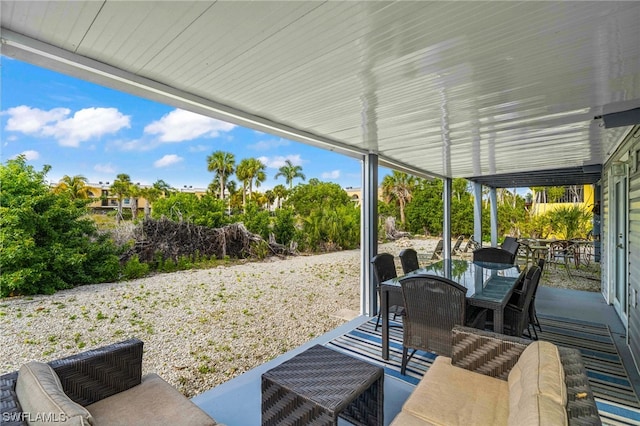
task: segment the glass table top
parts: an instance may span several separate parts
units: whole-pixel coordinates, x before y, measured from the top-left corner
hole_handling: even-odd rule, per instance
[[[475,262],[468,260],[449,259],[440,261],[402,276],[382,282],[382,286],[395,286],[400,287],[400,280],[404,277],[420,274],[429,274],[447,278],[467,288],[467,297],[500,303],[509,295],[521,271],[518,266],[511,264],[502,264],[486,262]]]

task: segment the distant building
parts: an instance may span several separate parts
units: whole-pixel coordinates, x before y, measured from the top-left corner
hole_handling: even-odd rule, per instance
[[[362,193],[362,189],[358,187],[357,188],[351,187],[347,187],[343,189],[347,192],[347,193],[356,206],[360,206],[361,205]],[[378,200],[383,200],[383,196],[382,189],[380,186],[378,189]]]
[[[92,201],[89,206],[93,213],[105,213],[117,209],[118,203],[117,196],[113,195],[110,190],[111,186],[111,182],[103,181],[95,183],[90,182],[85,185],[88,189],[88,196]],[[178,192],[193,193],[199,196],[206,194],[207,188],[196,188],[185,185],[181,188],[176,188],[175,191]],[[137,206],[139,212],[143,212],[147,204],[147,200],[143,197],[138,197],[138,202]],[[125,197],[122,204],[124,208],[130,208],[132,199]],[[148,188],[152,185],[142,185],[138,183],[137,186],[141,188]],[[51,185],[56,187],[57,183]]]

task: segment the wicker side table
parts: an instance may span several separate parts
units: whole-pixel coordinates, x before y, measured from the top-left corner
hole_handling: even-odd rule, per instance
[[[378,367],[320,345],[316,345],[262,375],[262,426],[285,425],[337,425],[338,416],[358,425],[382,425],[384,420],[383,411],[383,390],[384,370]]]

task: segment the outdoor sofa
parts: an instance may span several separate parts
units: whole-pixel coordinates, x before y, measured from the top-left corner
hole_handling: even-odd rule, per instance
[[[455,326],[452,333],[453,348],[452,357],[438,356],[405,403],[401,411],[392,422],[392,426],[449,425],[601,425],[600,419],[579,351],[556,346],[548,342],[527,340],[466,327]]]
[[[44,420],[60,425],[172,425],[217,425],[215,421],[196,405],[156,374],[152,373],[142,376],[143,342],[136,338],[53,361],[48,364],[32,361],[21,366],[20,370],[0,376],[1,416],[3,425],[27,425],[28,421],[37,423]]]

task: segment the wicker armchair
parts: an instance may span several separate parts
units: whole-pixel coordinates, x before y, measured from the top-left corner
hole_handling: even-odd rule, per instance
[[[133,339],[57,360],[49,363],[59,377],[65,392],[72,400],[84,406],[88,405],[140,384],[142,375],[142,364],[143,342],[137,339]],[[22,411],[15,390],[18,371],[0,376],[0,395],[3,420],[8,419],[18,419]],[[3,421],[3,425],[27,425],[26,421]],[[97,371],[109,371],[109,374],[96,374]]]
[[[455,325],[451,331],[452,345],[451,357],[437,357],[434,362],[417,385],[391,424],[392,426],[445,424],[450,425],[465,425],[550,424],[568,424],[572,426],[602,425],[580,352],[576,350],[553,345],[548,342],[538,342]],[[516,373],[510,376],[510,372],[515,369]],[[563,399],[562,394],[566,395],[566,404]]]
[[[59,379],[65,394],[73,401],[88,409],[97,424],[101,423],[125,425],[137,424],[141,422],[171,424],[179,418],[191,424],[208,425],[216,425],[215,421],[199,408],[158,376],[152,373],[142,377],[143,341],[136,339],[131,339],[49,362]],[[9,426],[20,426],[27,425],[28,415],[24,413],[16,392],[16,384],[20,373],[16,371],[0,376],[0,401],[2,424]],[[127,412],[134,412],[134,417],[125,417]],[[114,401],[118,408],[113,410]],[[130,409],[124,408],[127,403]]]
[[[467,309],[466,294],[466,288],[448,279],[428,274],[416,274],[400,279],[405,310],[403,333],[403,350],[401,374],[405,374],[407,364],[417,349],[424,350],[447,356],[451,355],[451,330],[456,325],[469,325],[483,328],[486,317],[486,309]],[[410,355],[408,349],[413,349]]]
[[[380,290],[380,283],[397,277],[397,273],[393,255],[386,253],[380,253],[373,257],[371,261],[374,267],[374,273],[376,280],[376,287],[379,296]],[[389,292],[388,296],[389,310],[389,314],[393,314],[395,319],[397,315],[402,315],[404,311],[404,303],[400,292]],[[376,332],[380,324],[381,313],[381,309],[379,309],[375,328]]]
[[[399,256],[404,274],[414,271],[419,269],[419,263],[417,253],[414,249],[409,248],[402,250],[399,254]]]
[[[525,339],[464,327],[457,326],[452,330],[453,342],[451,365],[503,380],[507,380],[509,373],[518,360],[524,349],[533,341]],[[585,368],[579,350],[558,346],[561,361],[564,371],[568,402],[566,408],[569,425],[602,425]]]

